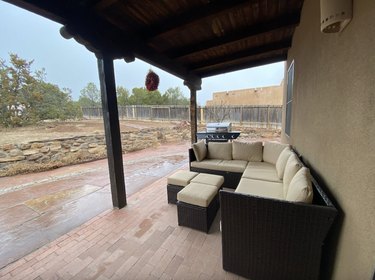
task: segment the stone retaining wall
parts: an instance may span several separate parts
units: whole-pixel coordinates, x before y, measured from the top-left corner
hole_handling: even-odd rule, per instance
[[[0,176],[5,176],[28,172],[45,170],[62,166],[106,157],[106,151],[105,138],[104,134],[94,134],[96,135],[82,136],[67,138],[53,139],[45,141],[38,141],[16,144],[8,144],[0,145]],[[138,131],[121,133],[122,145],[123,152],[129,152],[143,149],[159,145],[161,143],[181,141],[190,139],[190,127],[181,128],[176,127],[174,128],[155,128],[143,129]]]

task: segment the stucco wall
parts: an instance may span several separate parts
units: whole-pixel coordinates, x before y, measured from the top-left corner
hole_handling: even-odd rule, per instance
[[[325,184],[342,210],[342,222],[333,270],[332,279],[372,279],[375,267],[375,19],[375,0],[353,0],[353,19],[343,32],[338,34],[324,34],[320,32],[320,8],[318,0],[305,0],[300,25],[296,30],[288,57],[287,68],[294,59],[295,69],[291,137],[282,136],[284,142],[290,142],[300,153]]]
[[[206,106],[234,105],[282,105],[283,95],[283,83],[278,86],[274,86],[254,88],[237,90],[218,92],[213,93],[213,99],[206,102]]]

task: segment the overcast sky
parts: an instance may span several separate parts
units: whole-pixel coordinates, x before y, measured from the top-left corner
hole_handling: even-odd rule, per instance
[[[71,88],[74,101],[78,99],[81,91],[89,82],[93,82],[99,87],[99,81],[97,69],[97,61],[95,55],[74,40],[67,40],[62,37],[59,32],[61,25],[37,15],[2,1],[0,1],[0,58],[9,61],[9,53],[14,53],[25,60],[34,60],[33,70],[45,68],[47,75],[47,82],[56,84],[61,88]],[[213,92],[268,86],[280,84],[284,74],[284,63],[275,63],[269,65],[238,71],[203,79],[202,84],[202,90],[197,92],[198,103],[203,106],[207,100],[211,99]],[[169,88],[179,86],[188,98],[189,90],[183,84],[182,80],[151,65],[137,59],[133,62],[128,64],[121,60],[115,60],[116,84],[130,90],[135,87],[143,87],[146,74],[150,68],[158,74],[160,78],[159,91],[163,93]]]

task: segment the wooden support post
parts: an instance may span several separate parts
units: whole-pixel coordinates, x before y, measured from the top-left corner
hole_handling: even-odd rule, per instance
[[[186,85],[190,90],[190,115],[191,135],[191,143],[195,143],[197,140],[197,109],[196,94],[197,90],[201,90],[201,80],[199,80],[194,82],[190,81],[184,81],[184,85]]]
[[[240,109],[240,123],[242,126],[243,122],[243,106],[241,106]]]
[[[205,116],[204,115],[204,111],[203,107],[200,107],[200,124],[204,123]]]
[[[124,176],[123,165],[121,139],[117,102],[115,80],[113,60],[111,57],[103,56],[102,58],[98,58],[98,67],[100,83],[102,103],[103,116],[105,132],[110,179],[113,207],[123,208],[127,204],[126,199],[126,193]]]
[[[190,114],[191,132],[191,142],[194,143],[197,141],[197,135],[196,137],[197,131],[197,110],[196,95],[196,91],[194,88],[190,88]]]

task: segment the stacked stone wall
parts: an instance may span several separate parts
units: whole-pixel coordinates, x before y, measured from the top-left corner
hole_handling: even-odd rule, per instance
[[[95,134],[86,136],[79,136],[67,138],[52,139],[44,141],[36,141],[24,143],[13,143],[0,145],[0,176],[14,175],[20,173],[45,170],[71,164],[83,162],[107,157],[106,156],[105,134]],[[181,141],[185,141],[190,139],[190,128],[149,128],[131,132],[125,132],[121,133],[122,147],[124,153],[143,149],[156,146],[162,143]]]

